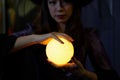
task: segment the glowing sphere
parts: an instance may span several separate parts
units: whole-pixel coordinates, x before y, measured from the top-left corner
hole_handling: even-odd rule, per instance
[[[74,49],[72,43],[63,38],[59,38],[65,43],[63,44],[62,44],[56,40],[54,39],[53,39],[47,44],[46,49],[46,54],[48,58],[48,60],[54,63],[59,66],[61,66],[69,62],[74,54]]]

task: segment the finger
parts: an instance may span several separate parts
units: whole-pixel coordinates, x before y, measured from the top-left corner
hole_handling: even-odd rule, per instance
[[[76,62],[74,63],[81,68],[83,68],[83,66],[81,62],[74,57],[73,56],[72,61]]]
[[[65,68],[73,68],[77,66],[75,63],[68,63],[63,66]]]
[[[78,65],[80,65],[80,62],[74,57],[73,56],[72,61],[73,61]]]
[[[74,41],[72,37],[68,36],[67,34],[61,33],[59,34],[63,36],[61,37],[63,37],[69,41],[72,42]]]
[[[64,42],[63,41],[59,39],[59,37],[54,34],[56,33],[51,33],[53,38],[55,39],[62,44],[64,44]]]
[[[48,63],[53,66],[57,68],[60,68],[58,66],[48,59],[47,58]]]

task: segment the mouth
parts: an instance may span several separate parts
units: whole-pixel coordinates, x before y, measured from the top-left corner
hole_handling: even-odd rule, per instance
[[[55,16],[59,19],[64,19],[65,17],[65,15],[57,15]]]

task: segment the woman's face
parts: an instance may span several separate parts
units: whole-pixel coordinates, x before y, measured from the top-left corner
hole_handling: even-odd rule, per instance
[[[48,7],[51,17],[58,23],[66,23],[71,16],[73,11],[73,5],[71,3],[67,2],[66,2],[63,0],[48,0],[47,4],[48,2]]]

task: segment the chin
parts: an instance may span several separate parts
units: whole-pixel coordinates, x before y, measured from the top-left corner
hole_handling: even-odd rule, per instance
[[[66,20],[56,20],[56,22],[61,23],[66,23]]]

